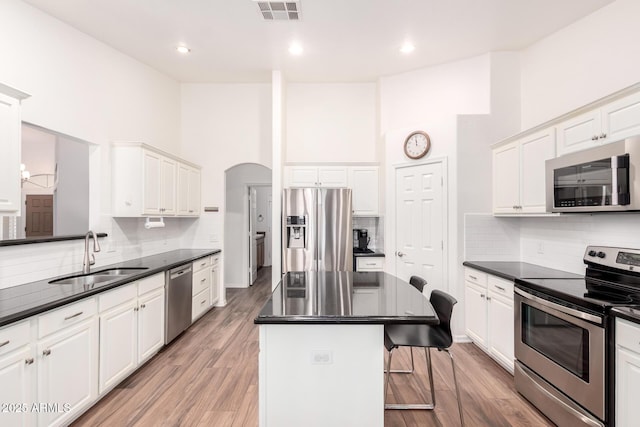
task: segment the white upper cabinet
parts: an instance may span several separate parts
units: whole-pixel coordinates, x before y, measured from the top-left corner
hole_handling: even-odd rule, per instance
[[[348,183],[348,172],[346,166],[308,166],[290,166],[285,168],[285,187],[315,187],[336,188],[347,187]]]
[[[620,140],[632,136],[640,134],[640,93],[636,93],[606,104],[601,107],[571,118],[557,125],[558,151],[559,156],[569,153]]]
[[[143,144],[127,143],[113,144],[112,157],[112,168],[113,216],[120,217],[153,216],[195,216],[199,214],[200,198],[200,170],[197,166]]]
[[[349,186],[352,190],[352,207],[354,216],[379,216],[379,187],[378,166],[363,166],[361,167],[349,167]]]
[[[529,135],[520,140],[493,149],[493,213],[500,214],[541,213],[546,212],[545,171],[545,161],[555,157],[555,135],[554,128],[549,128],[540,132]]]
[[[20,101],[29,95],[0,84],[0,150],[1,154],[0,159],[0,213],[20,214],[21,208],[20,154],[21,150],[21,110]]]
[[[201,174],[199,170],[184,164],[178,164],[178,181],[177,204],[177,214],[184,216],[195,216],[199,214],[200,206],[200,178]]]

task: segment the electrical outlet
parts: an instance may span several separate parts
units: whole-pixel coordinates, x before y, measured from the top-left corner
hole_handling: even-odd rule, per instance
[[[332,358],[332,352],[329,350],[314,350],[311,354],[311,364],[322,364],[324,365],[333,363]]]
[[[540,254],[544,254],[544,243],[542,242],[538,242],[537,249],[537,253]]]

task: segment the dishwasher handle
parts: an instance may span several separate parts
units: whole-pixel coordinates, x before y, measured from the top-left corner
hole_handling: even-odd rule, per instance
[[[171,280],[177,278],[182,275],[187,273],[191,273],[192,268],[191,265],[186,265],[188,266],[184,266],[176,268],[170,271],[170,276]]]

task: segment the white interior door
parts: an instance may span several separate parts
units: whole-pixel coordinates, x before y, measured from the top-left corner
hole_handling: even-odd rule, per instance
[[[429,284],[428,289],[446,289],[444,282],[444,244],[446,221],[446,207],[443,200],[443,168],[442,163],[434,163],[409,167],[397,168],[396,176],[396,272],[399,277],[408,280],[413,274],[425,278]]]
[[[257,198],[256,189],[253,187],[249,187],[249,230],[248,234],[249,242],[249,284],[252,285],[255,281],[257,277],[257,246],[255,237],[256,235],[256,226]]]

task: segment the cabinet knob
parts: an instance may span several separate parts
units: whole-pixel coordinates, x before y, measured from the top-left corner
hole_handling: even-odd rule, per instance
[[[595,136],[592,136],[591,140],[596,141],[594,140],[598,140],[599,137],[597,135],[593,135]]]
[[[600,133],[602,134],[598,137],[601,139],[602,139],[606,138],[606,134],[604,133]]]
[[[45,351],[44,349],[42,353],[43,355],[44,356],[49,356],[51,354],[51,350],[49,349],[45,349]]]
[[[139,307],[142,309],[143,309],[147,306],[144,304],[143,304]]]
[[[485,298],[485,294],[480,294],[480,296],[483,300]]]
[[[487,298],[487,302],[488,301],[492,300],[490,299],[492,298],[487,296],[486,300]]]
[[[139,311],[139,307],[135,307],[134,310],[135,312]]]
[[[25,359],[25,365],[30,365],[34,363],[34,359],[33,358],[29,358]]]

